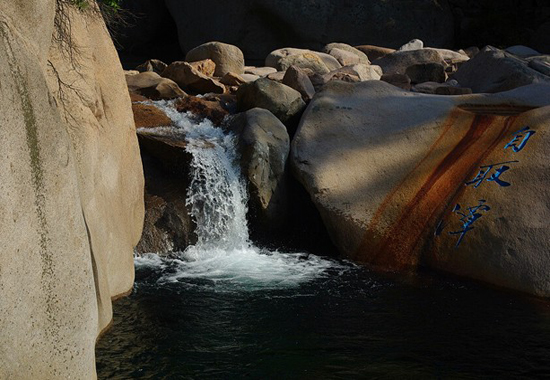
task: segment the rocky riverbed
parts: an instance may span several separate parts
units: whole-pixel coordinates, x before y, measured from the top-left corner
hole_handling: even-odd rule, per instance
[[[176,219],[168,217],[179,207],[173,199],[173,182],[186,189],[185,148],[176,138],[160,137],[154,130],[171,125],[165,114],[148,100],[175,99],[178,111],[209,120],[238,136],[242,170],[250,192],[249,215],[253,238],[265,242],[309,247],[334,245],[340,254],[381,271],[409,272],[427,267],[546,297],[550,296],[550,278],[544,269],[550,267],[550,241],[545,223],[550,219],[548,180],[548,130],[550,123],[550,57],[525,46],[512,46],[505,49],[466,47],[457,51],[426,46],[420,39],[414,39],[397,49],[370,45],[328,44],[320,51],[288,47],[272,51],[260,67],[245,65],[246,58],[239,47],[215,41],[190,49],[184,60],[167,63],[152,59],[126,73],[146,170],[156,181],[148,181],[146,227],[141,252],[161,252],[176,240],[181,250],[193,239],[193,220],[183,211]]]

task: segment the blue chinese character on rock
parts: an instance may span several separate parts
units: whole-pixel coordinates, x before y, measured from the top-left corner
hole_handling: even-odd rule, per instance
[[[527,126],[514,133],[514,138],[506,145],[504,149],[512,148],[513,152],[517,153],[523,149],[529,140],[536,132],[532,130]]]
[[[491,208],[485,204],[487,200],[481,199],[478,205],[473,207],[468,207],[466,212],[461,212],[461,207],[458,203],[453,210],[453,212],[462,217],[459,219],[462,223],[462,229],[458,231],[450,232],[448,234],[456,235],[460,235],[455,247],[456,249],[460,245],[466,233],[473,229],[472,225],[480,218],[484,215],[480,213],[484,211],[489,211]]]
[[[511,161],[498,163],[489,165],[481,166],[479,171],[475,178],[465,183],[466,187],[473,184],[475,189],[477,188],[485,181],[498,183],[497,184],[502,187],[507,187],[511,185],[510,183],[500,179],[501,175],[505,172],[511,168],[504,164],[516,163],[520,161]],[[495,171],[488,179],[487,177],[494,167],[501,165],[503,165]]]

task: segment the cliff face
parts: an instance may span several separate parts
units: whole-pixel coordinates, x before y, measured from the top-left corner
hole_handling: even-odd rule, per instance
[[[143,177],[128,93],[117,55],[103,21],[97,15],[68,10],[72,28],[69,36],[75,49],[71,54],[61,51],[59,44],[52,42],[56,5],[54,0],[31,0],[23,2],[1,0],[0,27],[0,202],[0,378],[95,378],[94,346],[97,336],[111,322],[111,299],[129,291],[133,283],[133,247],[138,243],[143,221]]]

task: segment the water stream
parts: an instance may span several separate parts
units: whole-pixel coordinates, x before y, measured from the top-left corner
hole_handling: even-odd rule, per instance
[[[272,252],[255,246],[249,239],[246,217],[246,189],[236,164],[235,138],[205,122],[198,124],[184,114],[177,113],[168,102],[156,104],[169,114],[177,126],[164,132],[185,134],[193,160],[193,176],[187,199],[198,227],[198,244],[165,258],[150,254],[136,258],[136,283],[133,294],[114,304],[114,326],[99,342],[96,350],[98,378],[103,379],[486,379],[550,378],[550,303],[461,281],[425,274],[397,280],[380,276],[353,264],[322,258],[313,254]]]
[[[230,288],[254,289],[261,288],[292,287],[324,275],[328,268],[335,267],[346,268],[339,263],[310,254],[275,252],[257,247],[250,241],[246,216],[248,196],[245,183],[241,174],[236,147],[236,136],[214,126],[208,119],[198,123],[191,115],[176,111],[171,101],[154,102],[160,108],[172,119],[174,127],[162,129],[162,133],[181,133],[185,138],[187,143],[186,150],[192,155],[191,168],[192,178],[185,201],[196,224],[197,244],[188,247],[184,252],[171,253],[170,258],[163,258],[156,255],[146,255],[136,258],[136,267],[157,266],[163,268],[163,275],[159,278],[159,282],[179,282],[196,284],[196,280],[202,280],[203,286],[217,286],[218,291]]]

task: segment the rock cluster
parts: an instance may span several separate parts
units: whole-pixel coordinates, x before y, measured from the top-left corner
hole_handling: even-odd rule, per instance
[[[473,48],[456,51],[429,47],[415,38],[396,50],[370,45],[351,46],[343,43],[330,43],[320,51],[295,48],[279,48],[268,54],[263,67],[246,67],[237,47],[214,42],[190,51],[188,62],[169,63],[160,75],[171,79],[185,91],[202,94],[202,98],[186,95],[180,99],[181,109],[209,119],[239,135],[243,172],[249,182],[251,227],[264,231],[289,224],[294,198],[298,198],[294,184],[297,180],[311,197],[335,246],[344,255],[382,270],[410,270],[426,266],[542,296],[550,296],[550,280],[536,268],[550,268],[548,237],[541,221],[550,217],[545,180],[538,171],[548,169],[545,134],[550,125],[545,118],[550,115],[550,58],[526,47],[516,46],[501,50],[489,46],[481,50]],[[537,213],[533,214],[510,200],[521,198],[536,206]],[[529,149],[515,156],[513,150],[535,135]],[[487,170],[480,183],[470,187],[468,180],[483,174]],[[164,65],[148,63],[141,66],[153,72]],[[467,213],[472,210],[491,211],[481,223],[479,212]],[[288,171],[289,142],[292,172]],[[157,204],[152,212],[159,214]]]

